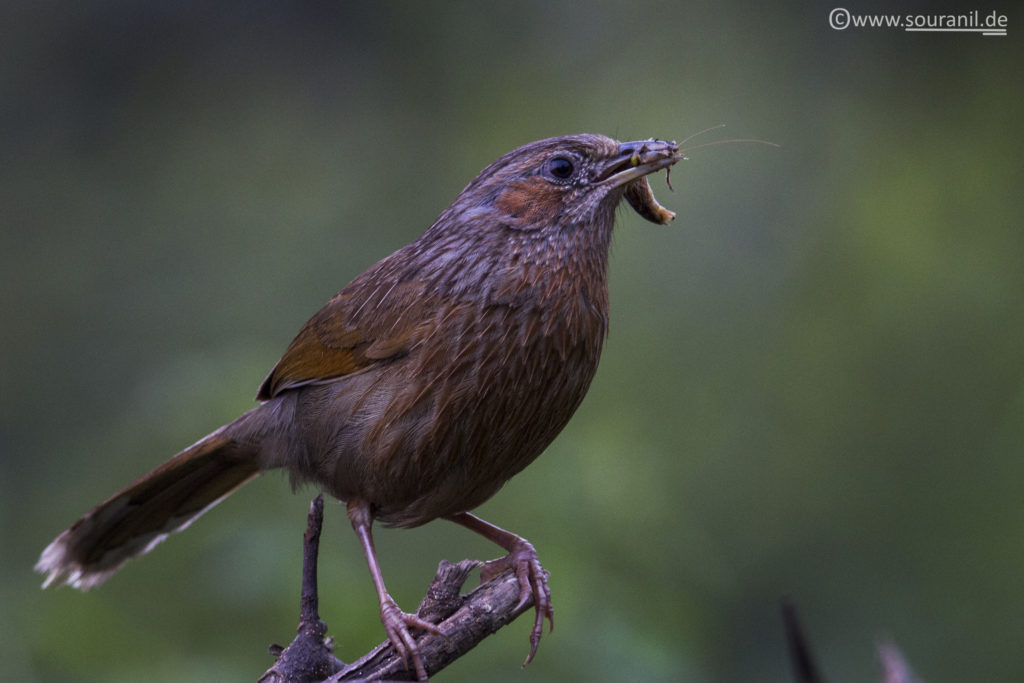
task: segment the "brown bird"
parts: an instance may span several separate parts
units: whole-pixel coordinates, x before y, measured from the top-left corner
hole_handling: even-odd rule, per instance
[[[533,599],[536,611],[528,663],[536,652],[545,620],[553,617],[547,577],[530,542],[469,513],[537,457],[566,425],[592,382],[608,326],[607,262],[616,208],[623,197],[646,219],[663,225],[675,216],[655,201],[646,176],[682,159],[676,143],[652,139],[624,144],[603,136],[586,134],[541,140],[511,151],[483,170],[420,238],[377,263],[345,287],[305,324],[257,392],[260,404],[118,492],[70,526],[44,550],[35,568],[46,575],[44,586],[65,583],[85,590],[101,584],[130,558],[147,552],[265,469],[287,468],[294,483],[310,482],[344,502],[363,549],[379,599],[382,624],[396,651],[426,679],[411,628],[438,633],[436,626],[400,609],[386,591],[370,533],[373,521],[410,528],[443,517],[471,529],[503,547],[509,555],[485,564],[482,579],[512,568],[519,579],[521,603]]]

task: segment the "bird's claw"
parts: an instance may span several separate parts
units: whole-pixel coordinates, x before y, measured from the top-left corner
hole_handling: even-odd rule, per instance
[[[520,600],[515,609],[520,611],[532,598],[535,609],[535,620],[530,636],[531,649],[523,664],[524,667],[531,662],[536,654],[543,631],[545,617],[549,623],[549,631],[553,629],[553,609],[548,581],[549,573],[541,566],[534,546],[524,539],[519,539],[507,556],[486,562],[481,569],[481,581],[485,582],[509,569],[514,569],[520,588]]]
[[[391,644],[402,659],[407,669],[411,660],[416,672],[418,681],[427,681],[428,677],[415,640],[408,629],[414,628],[447,638],[436,625],[425,620],[413,614],[403,612],[389,595],[387,600],[381,604],[380,616],[387,636]]]

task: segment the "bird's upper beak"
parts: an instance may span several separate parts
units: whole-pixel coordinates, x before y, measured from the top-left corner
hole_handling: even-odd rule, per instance
[[[672,165],[683,158],[679,153],[678,145],[674,142],[654,139],[621,143],[617,155],[609,160],[597,174],[595,181],[619,186]]]

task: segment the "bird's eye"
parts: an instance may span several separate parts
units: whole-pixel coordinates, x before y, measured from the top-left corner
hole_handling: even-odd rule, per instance
[[[568,179],[573,173],[575,169],[573,161],[565,157],[554,157],[547,162],[546,167],[546,171],[552,176],[559,179]]]

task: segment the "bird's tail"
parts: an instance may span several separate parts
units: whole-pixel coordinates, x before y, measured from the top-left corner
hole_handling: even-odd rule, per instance
[[[85,590],[101,584],[130,558],[147,553],[172,533],[182,530],[240,486],[259,474],[258,444],[237,441],[226,434],[227,428],[221,428],[113,495],[62,532],[42,553],[34,569],[46,575],[43,586],[66,584]]]

